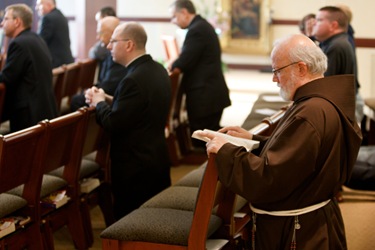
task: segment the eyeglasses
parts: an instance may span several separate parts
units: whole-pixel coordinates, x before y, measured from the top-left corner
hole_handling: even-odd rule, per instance
[[[17,18],[15,17],[4,17],[3,19],[4,23],[5,21],[14,20]]]
[[[120,41],[128,41],[132,39],[112,39],[108,42],[112,44],[115,43],[116,43]]]
[[[275,75],[279,73],[280,73],[280,71],[292,65],[299,63],[300,62],[295,62],[291,63],[285,66],[281,67],[277,69],[272,69],[272,73]]]

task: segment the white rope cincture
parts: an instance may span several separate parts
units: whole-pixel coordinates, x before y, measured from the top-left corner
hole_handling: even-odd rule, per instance
[[[294,224],[292,240],[290,249],[293,250],[297,249],[296,236],[296,230],[298,230],[301,228],[301,224],[299,222],[298,216],[304,214],[314,211],[328,204],[331,200],[330,199],[304,208],[292,210],[274,211],[268,211],[260,209],[253,207],[250,203],[249,205],[253,213],[253,219],[252,240],[252,246],[254,250],[255,248],[255,243],[256,221],[256,215],[259,214],[264,214],[274,216],[294,216]]]
[[[249,204],[252,211],[256,213],[257,214],[265,214],[275,216],[295,216],[305,214],[316,210],[328,204],[331,200],[330,199],[320,203],[303,208],[299,209],[292,210],[276,211],[268,211],[256,208]]]

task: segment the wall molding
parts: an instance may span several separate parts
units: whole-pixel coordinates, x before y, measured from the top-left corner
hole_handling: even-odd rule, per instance
[[[355,41],[356,47],[361,48],[375,48],[375,38],[356,38]],[[278,19],[272,19],[271,24],[274,25],[290,25],[297,26],[299,22],[299,20]]]
[[[147,22],[153,22],[168,23],[170,22],[170,18],[160,17],[120,17],[121,22],[122,21],[126,21]],[[360,37],[362,38],[356,38],[355,41],[357,47],[360,48],[375,48],[375,38],[364,38]],[[271,24],[272,25],[290,25],[297,26],[299,22],[299,20],[286,19],[272,19]],[[66,18],[70,21],[75,21],[75,17],[74,16],[70,16]]]

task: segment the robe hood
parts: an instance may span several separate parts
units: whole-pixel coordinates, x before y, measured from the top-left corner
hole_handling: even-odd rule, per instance
[[[310,98],[319,97],[329,101],[336,109],[338,111],[345,134],[346,148],[347,155],[342,155],[341,157],[346,158],[343,164],[341,173],[342,173],[341,180],[343,184],[350,176],[353,167],[356,161],[358,153],[362,140],[361,130],[355,118],[355,104],[356,100],[355,81],[354,75],[335,75],[312,81],[298,88],[294,97],[294,102],[296,103]]]

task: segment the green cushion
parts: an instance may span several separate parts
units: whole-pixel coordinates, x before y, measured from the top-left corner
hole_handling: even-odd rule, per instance
[[[153,197],[144,203],[141,207],[144,208],[150,207],[159,208],[168,208],[182,210],[190,211],[194,211],[195,207],[196,200],[199,188],[195,187],[175,186],[171,186]]]
[[[132,212],[107,228],[100,234],[101,238],[114,239],[124,241],[133,241],[150,242],[163,244],[187,246],[188,242],[188,238],[194,213],[191,211],[187,211],[164,208],[140,208]],[[208,233],[207,237],[211,236],[221,225],[222,221],[219,217],[212,215],[210,219]]]
[[[5,193],[1,193],[3,194],[0,194],[0,218],[2,218],[26,206],[27,205],[27,201],[21,197],[19,196]]]
[[[207,162],[206,162],[203,164],[198,168],[194,170],[187,174],[179,180],[176,182],[175,186],[182,186],[195,187],[199,187],[203,177]]]
[[[99,164],[94,161],[87,159],[83,158],[81,162],[80,172],[79,175],[79,179],[82,179],[87,177],[91,175],[100,169],[100,168]],[[64,169],[64,167],[60,167],[48,173],[50,175],[56,176],[62,178]]]
[[[51,175],[44,175],[43,178],[40,197],[44,197],[49,194],[60,189],[61,189],[67,185],[67,182],[63,179],[59,177]],[[17,187],[8,191],[7,193],[10,194],[18,196],[22,196],[23,189],[23,185],[21,185]]]

